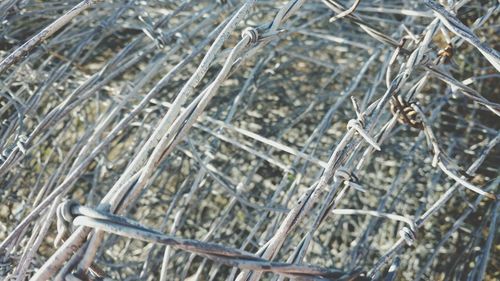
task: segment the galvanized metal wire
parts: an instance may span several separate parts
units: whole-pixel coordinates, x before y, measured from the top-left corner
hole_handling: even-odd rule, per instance
[[[499,4],[495,1],[360,1],[259,1],[249,0],[235,1],[11,1],[0,2],[0,276],[6,280],[426,280],[494,280],[498,206],[498,147],[500,140],[498,87],[500,56],[495,45]]]

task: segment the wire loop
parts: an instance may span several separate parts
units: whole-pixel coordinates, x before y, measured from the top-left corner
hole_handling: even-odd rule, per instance
[[[247,37],[250,39],[249,44],[254,44],[258,42],[259,38],[259,35],[258,30],[252,27],[246,27],[242,32],[241,36],[242,38]]]
[[[399,232],[399,234],[404,240],[408,246],[413,246],[416,240],[416,233],[411,229],[407,227],[403,227]]]
[[[75,216],[73,215],[72,210],[73,207],[78,205],[78,202],[73,200],[65,200],[58,205],[56,212],[57,222],[56,221],[57,230],[57,234],[54,240],[54,246],[59,247],[69,235],[70,230],[71,228],[71,224]]]

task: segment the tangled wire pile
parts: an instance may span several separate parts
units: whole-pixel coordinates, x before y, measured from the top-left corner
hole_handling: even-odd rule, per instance
[[[497,232],[500,128],[499,79],[498,24],[499,2],[495,0],[348,1],[320,0],[259,1],[251,0],[204,1],[31,1],[9,0],[0,2],[0,276],[5,280],[452,280],[499,280]]]

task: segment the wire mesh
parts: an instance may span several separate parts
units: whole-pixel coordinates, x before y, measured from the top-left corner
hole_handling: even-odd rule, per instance
[[[28,1],[8,0],[0,3],[0,241],[0,276],[6,280],[465,280],[496,280],[499,276],[497,257],[498,171],[500,54],[496,49],[499,5],[497,1],[300,1]]]

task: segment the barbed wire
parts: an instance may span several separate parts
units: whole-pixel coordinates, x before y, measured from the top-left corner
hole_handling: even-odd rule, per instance
[[[498,123],[500,104],[495,95],[500,56],[492,47],[498,3],[480,5],[469,1],[386,1],[379,3],[360,1],[193,1],[70,2],[66,3],[26,1],[10,1],[0,4],[0,153],[0,275],[7,280],[102,280],[111,279],[210,280],[359,280],[438,279],[444,274],[453,279],[481,280],[492,275],[492,255],[498,211],[498,179],[496,147],[500,139]]]

